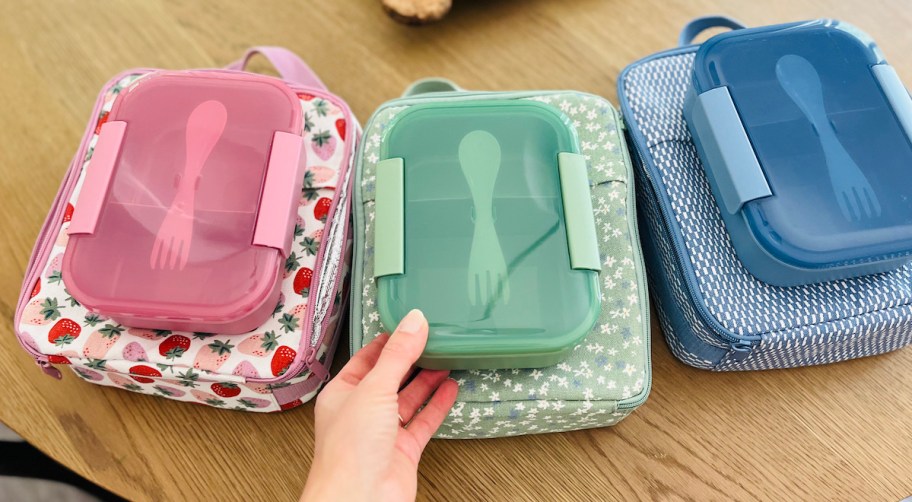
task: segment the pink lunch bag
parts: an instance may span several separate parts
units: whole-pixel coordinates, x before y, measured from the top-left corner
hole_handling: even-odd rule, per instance
[[[256,47],[225,69],[171,71],[135,68],[112,78],[100,93],[84,135],[37,240],[26,272],[13,323],[20,343],[46,373],[61,378],[56,366],[65,365],[88,382],[179,400],[247,411],[270,412],[293,408],[312,398],[329,376],[329,369],[341,329],[351,248],[350,222],[351,161],[361,130],[344,101],[330,93],[308,66],[294,54],[279,47]],[[247,61],[259,53],[273,64],[282,78],[245,73]]]

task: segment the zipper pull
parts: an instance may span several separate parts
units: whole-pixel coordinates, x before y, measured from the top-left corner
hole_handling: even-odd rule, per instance
[[[744,361],[751,355],[754,346],[749,342],[741,340],[731,343],[731,349],[722,359],[716,368],[724,368],[730,365],[739,363]]]
[[[36,360],[36,363],[46,375],[50,376],[61,381],[62,377],[62,373],[55,367],[46,361],[40,360]]]

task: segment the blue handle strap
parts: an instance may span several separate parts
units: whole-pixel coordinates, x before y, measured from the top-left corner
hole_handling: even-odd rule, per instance
[[[711,28],[722,27],[729,28],[733,30],[742,29],[747,27],[738,21],[729,17],[716,15],[717,16],[705,16],[694,19],[684,26],[680,33],[678,41],[678,46],[684,46],[691,45],[692,41],[702,32]]]

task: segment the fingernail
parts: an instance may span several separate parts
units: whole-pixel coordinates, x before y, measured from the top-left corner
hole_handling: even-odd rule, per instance
[[[413,309],[403,318],[398,327],[397,331],[410,334],[418,333],[426,322],[425,318],[422,312],[417,309]]]

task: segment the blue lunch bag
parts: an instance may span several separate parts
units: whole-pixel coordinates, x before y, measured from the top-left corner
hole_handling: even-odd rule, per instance
[[[685,106],[691,106],[695,85],[694,62],[701,45],[690,45],[695,35],[710,27],[744,28],[740,23],[724,17],[707,17],[692,21],[681,33],[680,47],[649,56],[628,66],[619,77],[618,92],[635,166],[640,224],[650,283],[663,332],[674,355],[691,366],[718,371],[771,369],[829,363],[896,350],[912,342],[912,267],[907,261],[908,250],[898,245],[892,253],[875,257],[881,262],[869,270],[856,268],[828,276],[817,270],[794,270],[795,278],[783,273],[768,282],[756,277],[777,276],[752,263],[748,267],[739,255],[745,255],[745,232],[732,232],[736,214],[749,200],[782,195],[787,191],[775,190],[775,178],[761,154],[757,155],[763,168],[754,173],[770,178],[771,194],[739,192],[738,180],[725,179],[729,186],[707,176],[705,143],[698,149],[685,118]],[[768,107],[793,116],[796,135],[806,134],[809,154],[822,158],[827,132],[817,131],[826,124],[809,112],[801,113],[803,94],[784,91],[779,102],[769,101]],[[851,37],[871,61],[885,62],[873,41],[852,26],[834,21],[822,20],[777,27],[792,31],[812,29],[838,30],[839,37]],[[898,120],[897,153],[909,147],[910,125],[904,119],[910,96],[881,83],[879,89],[887,96]],[[852,218],[845,226],[867,224],[882,211],[848,212],[836,198],[808,208],[826,218]],[[861,167],[871,163],[858,156],[858,147],[846,139],[852,128],[829,118],[842,141]],[[804,68],[787,58],[779,82],[793,82]],[[892,195],[879,192],[880,203],[886,216]],[[911,219],[910,211],[899,216],[896,236]],[[744,123],[757,152],[760,135]],[[880,173],[867,171],[872,186],[878,187]],[[735,100],[744,121],[745,104]],[[823,91],[828,100],[834,95],[827,86]],[[831,186],[824,173],[818,183]],[[839,107],[828,103],[827,113]]]

